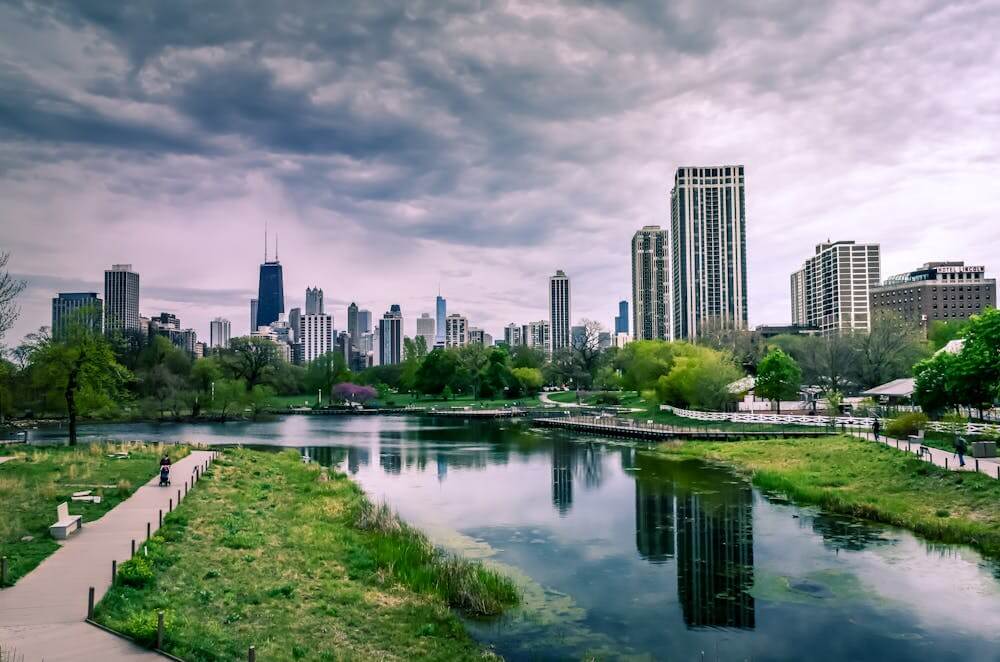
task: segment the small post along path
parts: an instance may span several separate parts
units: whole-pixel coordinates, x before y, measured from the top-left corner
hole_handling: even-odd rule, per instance
[[[165,659],[156,653],[87,623],[88,595],[91,586],[95,590],[94,603],[99,602],[111,585],[112,561],[123,562],[130,558],[134,541],[136,554],[146,540],[147,530],[154,533],[159,527],[160,511],[166,517],[171,505],[175,508],[192,486],[196,468],[199,475],[217,455],[210,451],[193,451],[171,467],[171,487],[158,487],[159,474],[136,490],[133,495],[96,521],[84,523],[83,528],[61,544],[60,548],[14,586],[0,590],[0,649],[11,652],[15,660],[55,662],[74,660],[130,661]]]

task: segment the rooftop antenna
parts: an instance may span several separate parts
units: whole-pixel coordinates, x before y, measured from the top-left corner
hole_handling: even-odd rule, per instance
[[[275,262],[279,262],[278,253],[278,236],[276,232],[275,241]]]
[[[267,260],[267,223],[265,220],[264,242],[264,261],[266,264]]]

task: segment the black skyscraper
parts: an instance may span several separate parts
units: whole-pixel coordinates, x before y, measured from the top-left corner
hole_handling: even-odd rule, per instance
[[[265,233],[265,258],[264,263],[260,265],[256,327],[267,326],[278,320],[281,314],[285,312],[283,292],[283,281],[282,268],[278,260],[277,241],[276,238],[275,258],[272,262],[267,259],[266,240],[266,231]]]

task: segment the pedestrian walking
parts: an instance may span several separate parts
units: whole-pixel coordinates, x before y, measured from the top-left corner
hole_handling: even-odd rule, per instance
[[[966,439],[962,436],[957,436],[955,442],[954,441],[955,452],[959,459],[959,463],[960,467],[965,467],[964,456],[966,454],[968,446]]]
[[[880,435],[881,425],[880,420],[876,417],[872,425],[873,434],[876,442],[880,440]]]

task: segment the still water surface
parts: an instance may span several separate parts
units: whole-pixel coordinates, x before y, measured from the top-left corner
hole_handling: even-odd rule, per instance
[[[1000,571],[969,548],[928,544],[905,531],[829,515],[764,495],[727,471],[700,462],[664,460],[624,444],[514,423],[439,421],[399,417],[332,418],[302,416],[267,423],[84,426],[84,437],[295,447],[313,460],[348,471],[375,500],[384,500],[440,545],[495,564],[524,585],[525,605],[497,622],[468,624],[475,636],[509,660],[604,658],[691,660],[1000,660]],[[59,431],[39,431],[33,438],[59,437]]]

